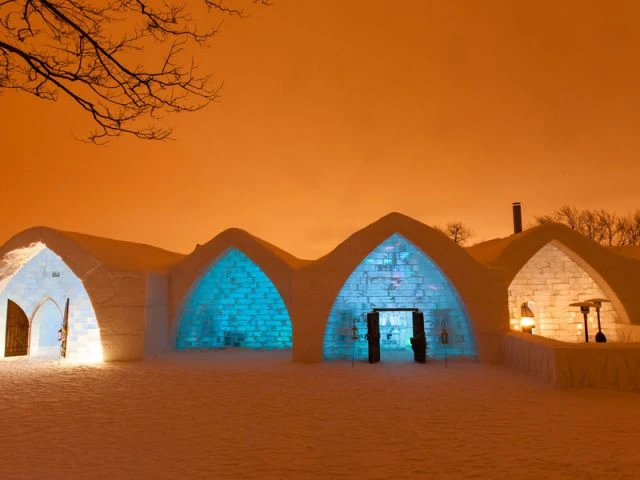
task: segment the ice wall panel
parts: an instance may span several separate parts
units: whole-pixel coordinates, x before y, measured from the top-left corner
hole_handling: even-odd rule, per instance
[[[231,249],[208,270],[204,274],[188,295],[178,334],[177,348],[212,348],[239,347],[255,349],[291,349],[292,335],[290,318],[282,298],[271,281],[261,269],[243,253],[236,249]]]

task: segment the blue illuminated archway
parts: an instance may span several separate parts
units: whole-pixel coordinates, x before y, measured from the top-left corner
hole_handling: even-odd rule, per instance
[[[284,349],[291,348],[292,338],[291,322],[285,305],[275,286],[263,271],[243,253],[236,249],[231,249],[210,267],[193,287],[187,297],[181,320],[177,341],[177,349],[194,348],[214,348],[237,347],[256,349]]]
[[[372,251],[351,274],[340,291],[329,315],[324,338],[324,359],[350,359],[354,354],[356,359],[367,359],[366,324],[366,313],[375,308],[418,308],[424,312],[427,355],[432,358],[442,358],[446,352],[440,341],[441,326],[444,319],[449,335],[449,343],[446,348],[447,356],[475,356],[475,346],[466,310],[457,293],[441,270],[419,249],[399,234],[394,234]],[[411,314],[407,312],[382,312],[380,316],[381,350],[410,351],[409,339],[412,332]],[[354,341],[351,337],[354,320],[359,338]]]

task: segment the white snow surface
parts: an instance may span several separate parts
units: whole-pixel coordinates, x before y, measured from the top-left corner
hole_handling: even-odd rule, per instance
[[[473,363],[429,363],[425,365],[410,363],[339,363],[292,364],[289,352],[196,351],[172,353],[137,362],[84,366],[20,359],[0,360],[0,476],[1,480],[56,479],[421,479],[635,479],[640,478],[640,397],[639,393],[595,389],[557,390],[505,367]]]

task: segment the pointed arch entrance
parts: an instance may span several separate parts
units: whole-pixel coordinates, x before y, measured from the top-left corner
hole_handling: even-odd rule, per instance
[[[1,356],[7,356],[7,336],[9,316],[9,307],[5,310],[4,305],[16,304],[20,308],[28,319],[29,329],[28,337],[29,350],[21,355],[38,356],[43,355],[52,357],[60,351],[60,343],[57,343],[57,332],[65,315],[61,307],[69,301],[67,316],[66,358],[72,361],[87,363],[102,361],[102,345],[96,315],[87,292],[82,282],[62,259],[62,258],[40,242],[18,251],[9,252],[0,266],[0,323],[0,340]],[[53,339],[54,325],[56,336],[55,343]]]
[[[538,250],[519,270],[509,285],[508,294],[511,328],[515,330],[520,330],[521,305],[526,301],[534,314],[534,333],[545,337],[567,342],[585,342],[583,317],[578,308],[569,306],[571,303],[583,301],[594,298],[611,298],[611,291],[601,278],[589,272],[589,268],[585,261],[558,242],[551,241]],[[613,303],[603,303],[600,312],[602,330],[609,341],[617,341],[617,332],[616,325],[621,318]],[[594,341],[598,331],[596,312],[592,309],[588,319],[589,341]]]
[[[30,328],[30,342],[29,355],[34,357],[49,358],[58,358],[61,353],[61,339],[60,332],[63,326],[64,320],[64,313],[58,304],[51,297],[47,297],[40,302],[35,311],[32,318]]]
[[[231,248],[214,262],[188,293],[181,317],[176,345],[178,349],[198,348],[209,349],[236,347],[255,349],[290,349],[292,344],[292,331],[290,318],[282,297],[272,282],[259,266],[237,248]]]
[[[367,328],[367,313],[377,308],[390,310],[380,312],[380,348],[382,352],[402,352],[406,358],[412,358],[411,339],[413,333],[413,322],[410,310],[417,309],[424,313],[424,328],[427,347],[427,356],[431,358],[441,358],[445,356],[475,356],[475,344],[466,309],[454,287],[435,263],[423,252],[401,235],[393,234],[379,245],[355,268],[342,287],[330,312],[325,331],[323,351],[325,359],[368,359],[368,347],[365,335]],[[439,340],[443,322],[447,329],[450,343],[446,346]],[[357,331],[357,338],[353,340],[352,329],[355,324]]]

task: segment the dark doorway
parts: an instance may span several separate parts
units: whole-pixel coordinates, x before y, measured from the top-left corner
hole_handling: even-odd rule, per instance
[[[411,347],[414,353],[414,361],[421,363],[426,363],[426,339],[424,325],[424,315],[419,309],[413,308],[376,308],[367,314],[367,333],[366,338],[368,342],[368,353],[369,363],[376,363],[380,361],[380,312],[391,312],[404,311],[412,313],[412,317],[413,337],[410,338]]]
[[[29,321],[27,316],[20,306],[11,300],[7,300],[6,330],[5,345],[5,357],[20,356],[27,355],[28,351],[29,333]]]
[[[376,363],[380,361],[380,339],[379,316],[379,312],[375,311],[367,313],[367,333],[366,338],[368,342],[368,357],[369,363]]]
[[[414,360],[419,363],[426,363],[426,339],[424,325],[424,314],[420,311],[412,311],[413,331],[413,336],[410,340],[412,349],[414,353]]]

